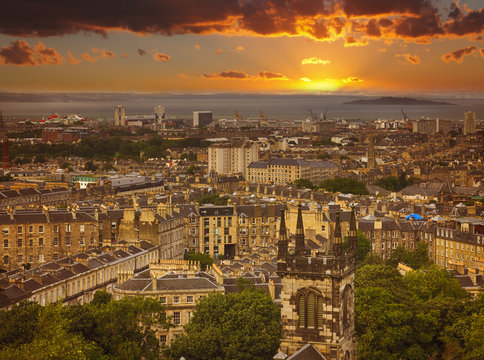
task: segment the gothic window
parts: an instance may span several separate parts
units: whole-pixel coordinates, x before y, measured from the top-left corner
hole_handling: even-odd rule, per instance
[[[318,292],[314,291],[310,289],[304,289],[299,291],[296,297],[297,310],[298,316],[298,327],[304,329],[322,329],[324,321],[323,313],[323,309],[324,301],[323,296]]]
[[[353,294],[353,290],[351,286],[347,285],[344,290],[343,295],[343,310],[342,308],[343,315],[342,319],[343,321],[343,329],[346,329],[350,327],[352,320],[352,310]]]

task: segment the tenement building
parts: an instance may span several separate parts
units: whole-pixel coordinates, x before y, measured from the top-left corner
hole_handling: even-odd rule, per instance
[[[267,162],[263,161],[256,161],[249,164],[248,169],[248,175],[247,180],[252,183],[269,184],[288,184],[300,179],[307,179],[316,184],[324,180],[337,176],[338,172],[338,166],[332,162],[326,161],[308,161],[304,159],[274,158]]]
[[[313,252],[306,247],[301,207],[299,207],[294,250],[290,250],[284,214],[282,210],[278,248],[277,272],[282,281],[281,300],[282,332],[280,350],[289,355],[294,353],[308,342],[314,346],[329,360],[345,360],[356,359],[356,349],[354,319],[354,277],[356,268],[357,242],[356,215],[353,209],[350,226],[348,248],[344,249],[338,212],[332,235],[332,242],[326,251]]]

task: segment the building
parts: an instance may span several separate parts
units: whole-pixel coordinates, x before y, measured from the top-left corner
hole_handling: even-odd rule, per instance
[[[194,111],[193,114],[193,118],[192,127],[198,127],[207,126],[211,124],[213,120],[213,115],[211,111]]]
[[[195,309],[198,300],[212,293],[225,294],[222,274],[215,264],[210,274],[200,270],[200,263],[181,260],[161,260],[159,261],[151,261],[148,269],[133,277],[133,271],[127,272],[125,278],[119,278],[118,283],[113,290],[113,297],[117,300],[127,296],[140,296],[157,299],[165,304],[165,315],[170,319],[174,326],[168,329],[157,328],[156,333],[161,343],[169,346],[173,340],[184,332],[183,328],[189,321]]]
[[[454,123],[450,120],[439,119],[439,118],[434,119],[425,119],[414,120],[412,123],[412,133],[429,134],[427,135],[438,133],[448,134],[453,128]]]
[[[332,162],[326,161],[308,161],[304,159],[274,158],[267,162],[263,161],[251,162],[248,168],[248,175],[247,180],[252,183],[271,184],[288,184],[300,179],[307,179],[316,184],[324,180],[337,176],[338,172],[338,166]]]
[[[126,126],[126,112],[124,107],[120,105],[119,105],[115,108],[114,113],[114,125],[117,126]]]
[[[370,137],[369,141],[368,150],[368,155],[367,168],[370,169],[374,169],[377,167],[376,160],[374,145],[374,137]]]
[[[69,143],[76,142],[89,135],[89,131],[86,127],[71,127],[67,128],[59,127],[50,127],[42,130],[42,142],[45,143],[62,143],[60,142]]]
[[[123,278],[128,273],[136,273],[147,268],[149,263],[159,259],[159,248],[147,242],[140,242],[137,246],[127,245],[116,247],[110,251],[104,251],[100,249],[93,249],[68,256],[52,262],[47,262],[37,267],[26,270],[22,268],[17,268],[6,273],[0,274],[0,308],[12,305],[20,301],[25,300],[36,302],[43,306],[49,303],[62,301],[62,303],[71,305],[82,304],[92,301],[95,291],[102,290],[111,292],[119,277]]]
[[[466,217],[458,218],[446,223],[439,223],[436,228],[435,255],[434,262],[439,266],[446,269],[451,267],[450,265],[460,264],[466,268],[472,268],[477,261],[484,258],[484,220],[476,218]]]
[[[469,111],[464,113],[464,122],[463,133],[464,135],[468,135],[476,132],[476,116],[474,112]]]
[[[351,360],[356,359],[356,349],[354,319],[354,277],[356,268],[357,242],[356,215],[353,209],[350,227],[348,250],[344,250],[338,213],[334,227],[331,246],[325,251],[313,252],[306,247],[301,207],[299,207],[294,250],[291,249],[287,235],[284,212],[282,211],[279,235],[277,261],[277,273],[281,279],[282,289],[280,293],[282,326],[280,350],[289,355],[295,353],[309,342],[323,354],[327,360]]]
[[[257,143],[247,140],[236,140],[234,141],[210,145],[208,149],[208,168],[209,172],[214,172],[218,174],[233,174],[240,173],[247,179],[247,171],[249,164],[259,159],[259,149]]]
[[[271,245],[276,235],[276,226],[280,210],[286,207],[282,204],[272,204],[270,205],[233,205],[221,206],[207,205],[203,206],[187,205],[179,205],[179,211],[184,217],[187,224],[185,231],[187,251],[206,253],[215,258],[221,255],[228,259],[249,254],[252,248]]]

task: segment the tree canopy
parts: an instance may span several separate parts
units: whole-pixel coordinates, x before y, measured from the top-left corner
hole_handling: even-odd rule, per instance
[[[206,194],[202,196],[196,201],[200,204],[199,205],[207,204],[220,205],[227,205],[228,201],[228,197],[226,196],[221,196],[218,194]]]
[[[0,359],[77,359],[101,359],[105,360],[118,359],[159,359],[161,348],[152,326],[165,327],[169,326],[165,318],[163,305],[157,300],[138,297],[127,297],[115,302],[107,292],[96,292],[93,302],[83,305],[69,306],[64,308],[60,305],[51,304],[45,307],[32,303],[22,303],[9,310],[0,310],[0,319],[2,324],[0,332]]]
[[[364,195],[369,194],[365,184],[357,180],[348,178],[337,177],[333,179],[327,179],[319,183],[318,188],[322,188],[327,191],[332,192],[350,193],[357,195]]]
[[[193,360],[221,360],[225,359],[240,360],[254,360],[271,359],[277,351],[280,339],[280,309],[265,292],[247,287],[238,293],[226,294],[212,294],[200,300],[190,321],[185,327],[185,334],[174,341],[166,351],[166,356],[170,359],[177,360],[183,357]]]
[[[357,270],[355,280],[355,305],[356,317],[355,324],[358,347],[358,359],[365,360],[387,359],[402,360],[452,359],[459,360],[476,360],[484,355],[484,345],[482,341],[482,328],[484,321],[484,295],[473,300],[446,271],[432,265],[401,275],[396,268],[386,265],[366,265]],[[481,341],[476,340],[480,337]]]

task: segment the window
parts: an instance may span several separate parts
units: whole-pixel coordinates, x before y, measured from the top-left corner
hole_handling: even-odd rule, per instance
[[[22,247],[22,243],[23,243],[22,239],[18,239],[18,246],[19,248]]]
[[[18,226],[17,230],[18,234],[22,234],[22,226]]]
[[[298,327],[303,328],[312,329],[323,328],[323,310],[324,302],[323,297],[319,294],[315,292],[308,289],[303,289],[297,296]]]
[[[175,296],[174,299],[173,303],[174,302],[176,304],[178,304],[180,302],[180,298],[177,296]]]
[[[166,302],[166,297],[161,297],[159,298],[161,303],[165,304]]]
[[[80,232],[85,232],[85,226],[86,225],[82,224],[80,226]]]
[[[21,254],[19,254],[18,257],[18,263],[22,263],[23,259],[23,255]]]
[[[71,232],[71,225],[70,224],[66,224],[65,227],[65,231],[67,232]]]
[[[9,243],[8,239],[4,239],[4,248],[8,248],[9,247]]]
[[[84,246],[85,244],[85,240],[83,236],[81,236],[79,242],[80,240],[80,246]]]
[[[39,262],[42,263],[44,262],[44,255],[43,254],[39,254]]]
[[[29,227],[29,233],[32,233],[33,231],[33,227],[31,224]]]
[[[9,256],[7,255],[6,254],[3,258],[3,263],[7,265],[8,263],[9,265]]]
[[[176,325],[180,325],[181,321],[180,323],[180,312],[174,312],[173,315],[173,323]]]
[[[95,244],[95,240],[94,237],[91,237],[90,240],[90,245],[94,245]]]
[[[193,303],[193,296],[187,296],[187,303]]]
[[[58,237],[54,237],[53,240],[53,244],[54,246],[58,246],[59,245],[59,241]]]
[[[187,312],[187,321],[190,321],[191,317],[191,312]]]
[[[162,344],[166,344],[167,342],[167,335],[160,335],[160,341]]]
[[[66,246],[71,246],[71,238],[68,236],[67,235],[65,242]]]
[[[59,228],[58,225],[54,225],[53,230],[55,233],[59,232]]]
[[[43,238],[39,238],[39,247],[43,247],[44,245],[44,239]]]
[[[41,225],[39,225],[39,233],[43,233],[44,229],[45,228]]]
[[[54,261],[58,261],[59,257],[59,254],[58,253],[54,253],[53,255],[53,259]]]
[[[3,228],[3,232],[4,236],[7,236],[9,232],[9,229],[7,228]]]
[[[33,239],[29,239],[29,247],[33,247]]]

